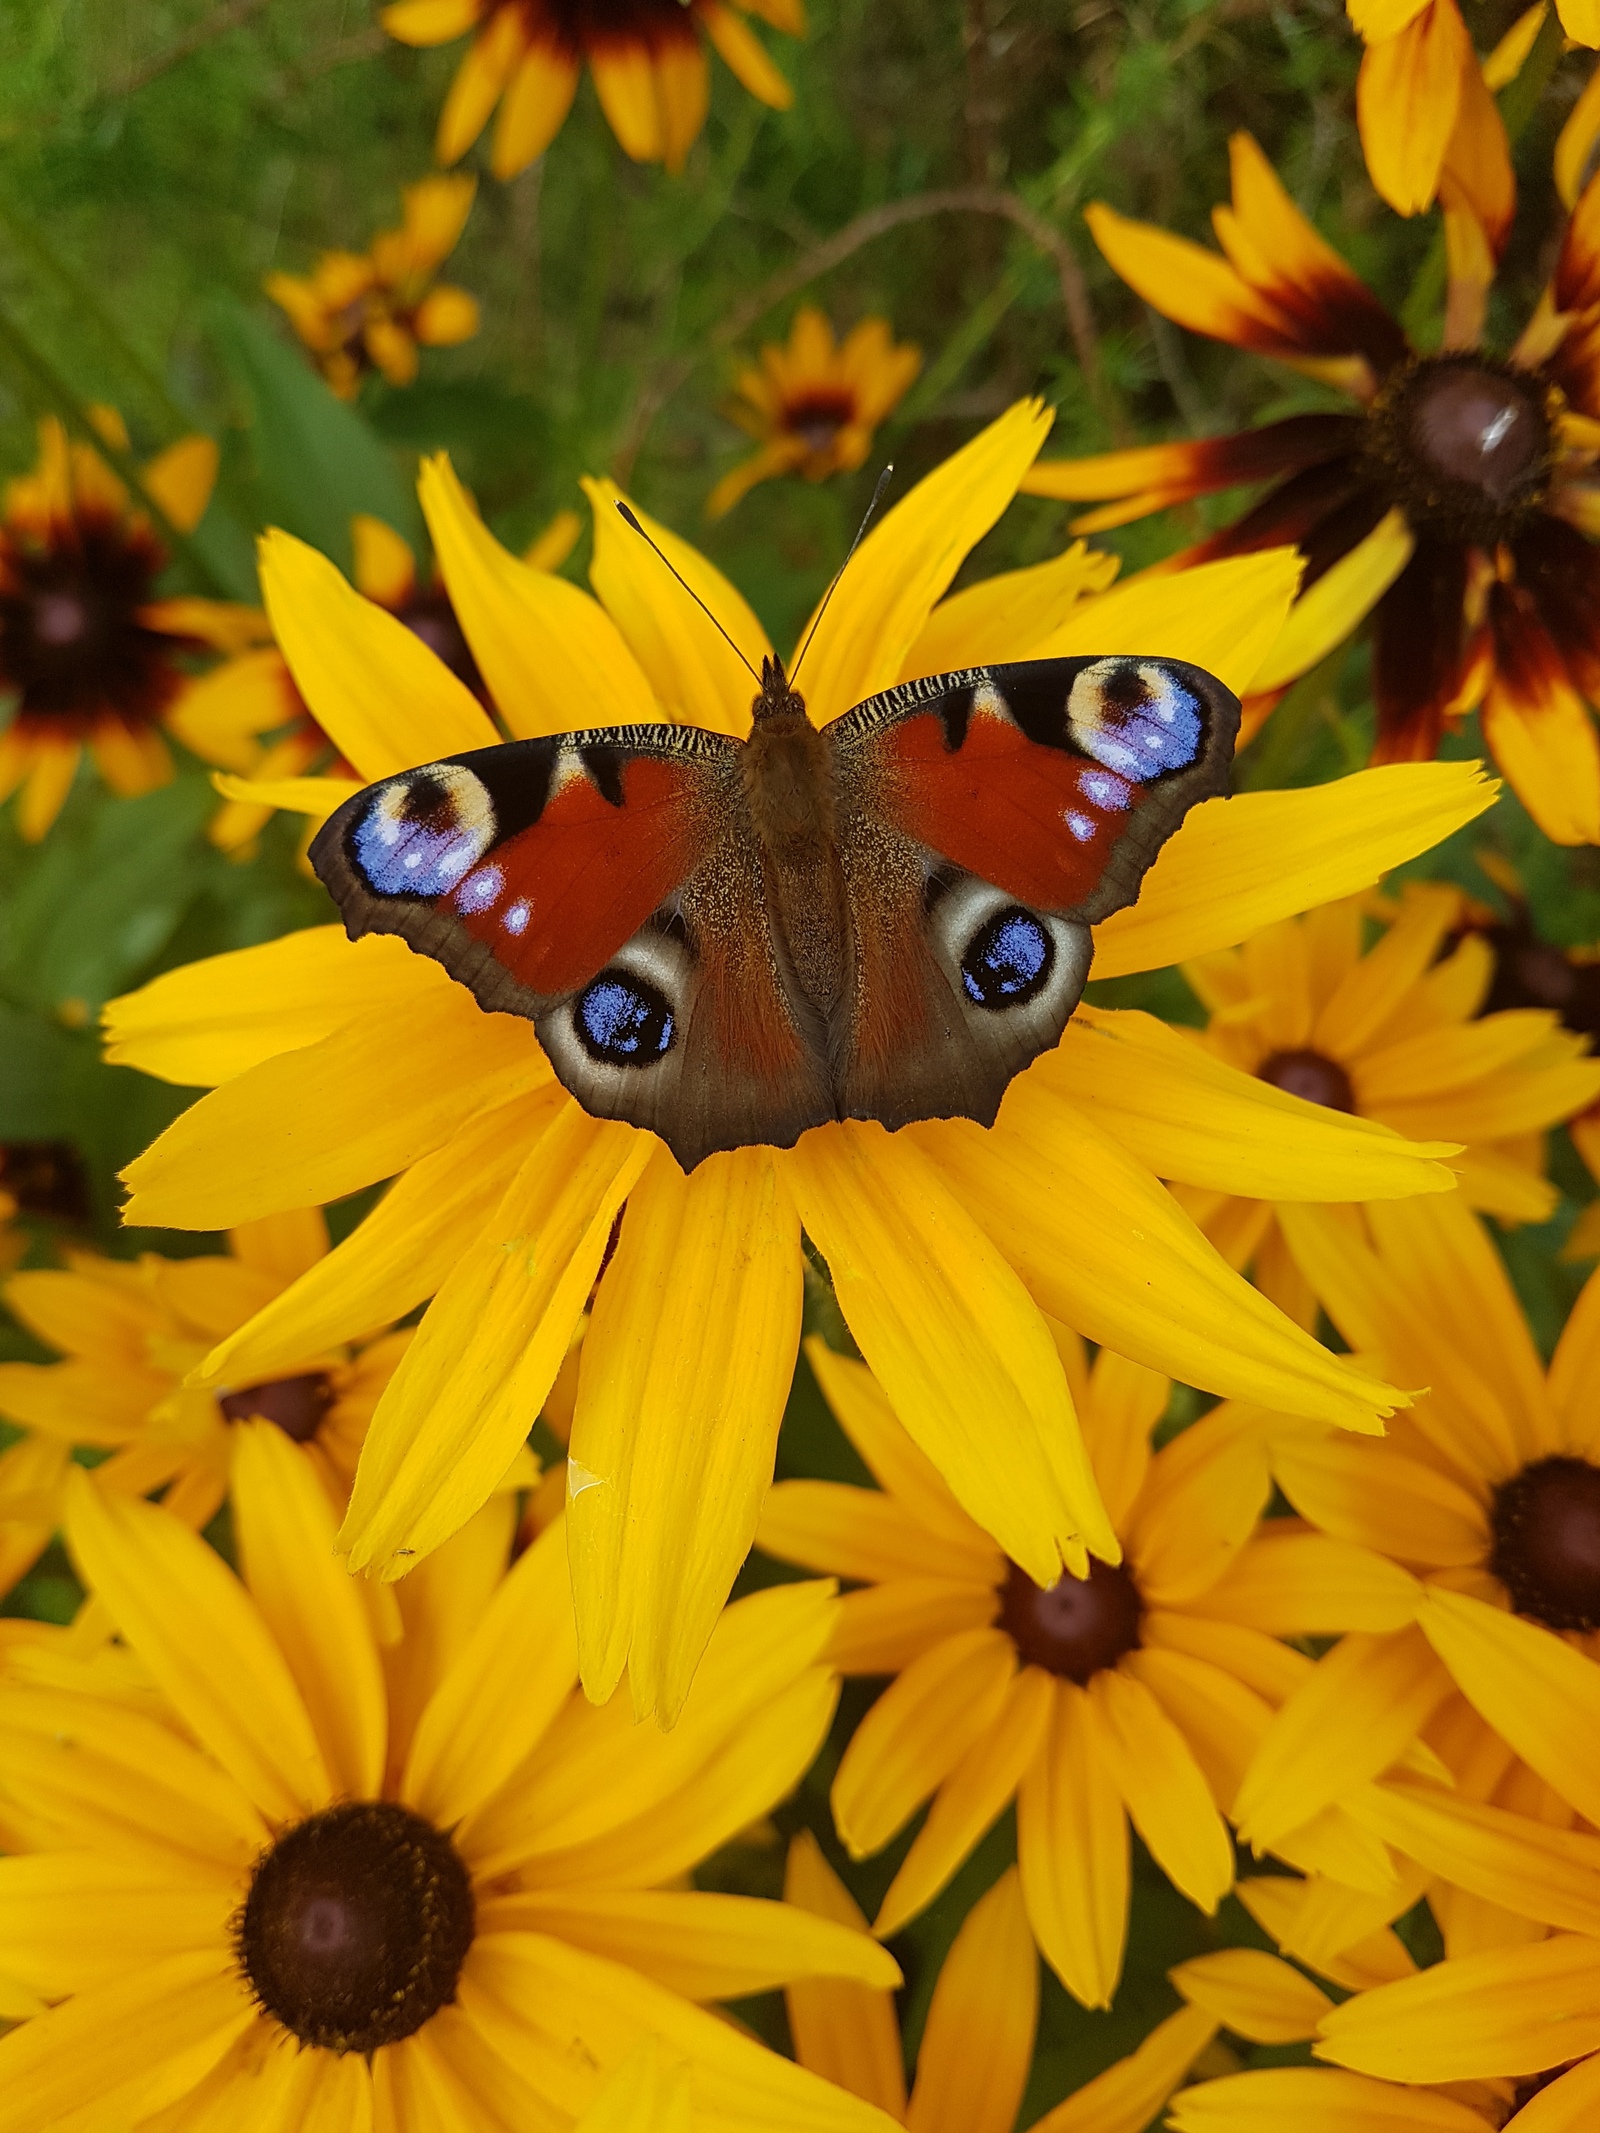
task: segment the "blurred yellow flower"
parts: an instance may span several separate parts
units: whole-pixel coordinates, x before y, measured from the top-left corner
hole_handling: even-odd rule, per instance
[[[710,517],[724,516],[757,482],[795,471],[814,483],[862,465],[876,427],[900,400],[921,367],[921,350],[910,344],[895,344],[886,319],[865,318],[838,344],[829,320],[809,305],[796,314],[787,344],[764,344],[758,365],[742,369],[736,381],[737,400],[729,410],[733,420],[762,442],[760,450],[718,481],[707,503]]]
[[[603,111],[619,143],[632,159],[680,169],[703,124],[709,105],[709,70],[702,39],[709,41],[748,91],[771,108],[788,109],[793,93],[742,16],[752,13],[781,31],[802,36],[807,25],[801,0],[605,0],[394,0],[379,17],[391,35],[412,46],[434,46],[472,32],[473,38],[442,108],[436,139],[436,157],[444,165],[454,164],[477,139],[494,108],[500,105],[489,161],[496,177],[509,179],[535,161],[553,140],[570,110],[583,64],[588,64]]]
[[[309,277],[274,272],[265,279],[265,292],[284,310],[333,391],[346,400],[354,397],[364,377],[376,369],[393,386],[407,386],[417,377],[419,346],[455,346],[476,336],[481,318],[476,299],[457,286],[434,282],[436,270],[457,244],[472,204],[477,183],[471,177],[432,175],[404,189],[402,226],[379,232],[365,255],[333,250],[320,256]]]
[[[395,1578],[460,1525],[498,1480],[549,1392],[603,1266],[583,1350],[567,1480],[585,1687],[603,1699],[627,1666],[638,1708],[671,1718],[754,1532],[799,1339],[804,1229],[827,1264],[862,1354],[969,1511],[1041,1585],[1118,1549],[1076,1432],[1067,1380],[1040,1309],[1185,1382],[1367,1429],[1397,1396],[1286,1321],[1209,1247],[1146,1165],[1151,1140],[1170,1178],[1325,1198],[1449,1188],[1434,1151],[1308,1104],[1184,1047],[1155,1061],[1142,1098],[1114,1118],[1076,1093],[1077,1044],[1043,1058],[1013,1083],[997,1125],[830,1123],[783,1151],[755,1145],[709,1158],[687,1178],[653,1134],[591,1117],[559,1086],[526,1021],[491,1013],[403,943],[328,926],[172,973],[110,1010],[112,1057],[212,1090],[131,1168],[135,1220],[211,1229],[397,1177],[390,1194],[325,1263],[324,1294],[348,1333],[435,1300],[374,1421],[343,1534],[354,1564]],[[1105,570],[1080,551],[940,597],[1010,500],[1050,421],[1024,402],[930,475],[867,535],[815,632],[805,672],[807,703],[821,725],[891,682],[1002,658],[1132,651],[1189,658],[1238,683],[1280,625],[1295,573],[1279,553],[1085,599]],[[516,737],[666,717],[742,733],[767,635],[734,586],[666,527],[642,521],[738,646],[737,653],[617,514],[612,486],[595,482],[595,598],[506,554],[442,460],[425,468],[422,497],[444,581],[504,725]],[[1273,918],[1358,887],[1479,812],[1489,798],[1475,767],[1395,766],[1314,791],[1205,802],[1168,843],[1135,904],[1096,929],[1098,971],[1144,970],[1233,941]],[[277,639],[319,723],[366,780],[498,741],[502,730],[412,632],[351,589],[326,558],[279,534],[265,547],[264,588]],[[325,817],[353,787],[307,780],[296,802]],[[1115,1018],[1082,1045],[1117,1044]]]
[[[558,1524],[506,1571],[513,1506],[495,1503],[404,1590],[396,1639],[380,1647],[358,1588],[334,1557],[334,1513],[309,1467],[268,1423],[239,1428],[233,1499],[241,1578],[166,1511],[72,1477],[67,1541],[86,1584],[146,1678],[136,1697],[81,1676],[70,1686],[0,1685],[0,1817],[24,1850],[0,1861],[0,1988],[27,2019],[0,2040],[0,2133],[77,2123],[166,2133],[180,2117],[242,2133],[315,2126],[322,2133],[472,2125],[503,2133],[573,2123],[630,2049],[654,2035],[687,2067],[706,2124],[767,2133],[887,2133],[892,2123],[696,2005],[825,1973],[892,1988],[899,1969],[871,1939],[782,1904],[670,1886],[795,1784],[826,1735],[839,1687],[821,1658],[835,1605],[825,1584],[759,1595],[727,1611],[676,1735],[636,1734],[627,1708],[591,1708],[580,1695],[564,1537]]]
[[[217,668],[213,697],[193,702],[197,682],[183,662],[208,650],[236,654],[265,632],[257,611],[201,598],[160,598],[155,587],[170,558],[151,522],[96,451],[84,443],[70,443],[60,421],[48,416],[40,422],[40,458],[34,471],[7,484],[0,516],[0,692],[14,697],[14,710],[0,732],[0,801],[21,787],[16,823],[28,841],[42,839],[61,810],[86,747],[105,782],[125,797],[151,790],[173,776],[163,726],[208,761],[227,764],[239,758],[223,682],[235,662]],[[142,471],[148,493],[179,532],[192,531],[204,513],[215,477],[218,449],[208,437],[191,436],[168,448]],[[107,442],[125,451],[128,436],[114,409],[97,408],[93,416]]]

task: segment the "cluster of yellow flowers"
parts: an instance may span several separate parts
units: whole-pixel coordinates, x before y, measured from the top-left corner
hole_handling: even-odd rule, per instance
[[[1372,610],[1379,759],[1323,786],[1203,800],[1162,847],[1135,900],[1094,926],[1095,978],[1181,971],[1202,1021],[1094,1003],[1008,1085],[996,1120],[844,1118],[682,1167],[657,1133],[584,1107],[519,1013],[493,1013],[404,940],[327,924],[168,971],[106,1011],[107,1058],[200,1095],[125,1173],[132,1224],[226,1236],[226,1251],[117,1260],[66,1244],[4,1282],[8,1311],[56,1360],[0,1362],[0,1595],[61,1538],[84,1597],[67,1625],[0,1616],[0,2133],[1010,2133],[1025,2109],[1044,1992],[1112,2007],[1144,1856],[1200,1919],[1237,1906],[1229,1935],[1172,1968],[1162,2019],[1032,2124],[1041,2133],[1224,2133],[1588,2133],[1600,2096],[1600,1270],[1543,1360],[1492,1230],[1551,1216],[1550,1129],[1600,1156],[1600,1082],[1562,957],[1506,992],[1516,929],[1445,883],[1395,875],[1494,804],[1480,765],[1432,758],[1467,713],[1549,838],[1599,844],[1600,178],[1578,190],[1546,300],[1505,364],[1478,345],[1510,168],[1490,90],[1527,56],[1542,7],[1480,66],[1453,0],[1353,4],[1369,143],[1420,80],[1440,95],[1373,179],[1403,213],[1443,199],[1451,265],[1443,348],[1419,354],[1240,136],[1217,255],[1099,208],[1091,226],[1117,271],[1173,319],[1336,381],[1358,409],[1084,460],[1041,460],[1051,413],[1023,399],[935,468],[871,528],[806,629],[808,712],[823,730],[877,693],[955,671],[1087,655],[1190,661],[1244,700],[1249,730]],[[441,456],[420,471],[432,566],[376,518],[354,523],[354,577],[281,530],[261,542],[262,610],[158,592],[168,536],[199,522],[217,453],[188,439],[139,472],[108,409],[97,448],[51,419],[0,525],[0,664],[17,703],[0,758],[24,838],[46,837],[87,750],[119,794],[171,775],[167,734],[218,769],[213,841],[240,857],[280,809],[318,826],[370,784],[482,749],[570,733],[575,703],[605,705],[608,725],[743,738],[775,647],[737,586],[607,480],[592,480],[591,592],[562,575],[575,513],[512,555]],[[705,117],[708,40],[758,98],[789,95],[750,27],[719,0],[395,0],[385,26],[419,46],[474,33],[440,120],[439,159],[458,161],[499,104],[490,167],[507,178],[550,145],[586,64],[624,150],[678,168]],[[467,221],[474,181],[437,175],[407,191],[404,227],[270,288],[338,394],[477,330],[474,300],[431,279]],[[765,477],[856,469],[920,361],[872,319],[843,339],[810,307],[736,386],[760,451],[712,492],[718,514]],[[1278,484],[1245,520],[1128,582],[1080,539],[1044,564],[951,587],[1020,491],[1093,503],[1084,533],[1248,480]],[[841,1478],[775,1477],[791,1397],[831,1416]],[[988,1873],[958,1932],[911,1984],[885,1943]],[[777,1898],[692,1882],[715,1854],[762,1861]],[[782,1990],[787,2053],[724,2008]],[[1600,127],[1586,96],[1563,139],[1570,180]],[[740,0],[778,30],[803,30],[799,0]],[[23,1172],[0,1168],[0,1219],[29,1208]],[[382,1187],[334,1243],[322,1210]],[[984,1842],[1014,1816],[1014,1865]]]

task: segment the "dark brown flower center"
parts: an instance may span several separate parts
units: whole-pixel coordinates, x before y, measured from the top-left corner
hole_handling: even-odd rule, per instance
[[[1491,1516],[1492,1544],[1488,1567],[1506,1588],[1515,1611],[1557,1630],[1590,1631],[1600,1626],[1600,1468],[1581,1458],[1560,1454],[1524,1468],[1495,1491]]]
[[[218,1403],[225,1418],[233,1423],[255,1418],[272,1421],[297,1443],[312,1441],[337,1396],[327,1372],[309,1372],[260,1384],[221,1396]]]
[[[1257,1069],[1257,1076],[1276,1087],[1307,1101],[1354,1114],[1355,1103],[1349,1075],[1338,1062],[1313,1049],[1299,1048],[1275,1052],[1268,1056]]]
[[[305,2044],[336,2052],[370,2052],[413,2035],[452,1999],[475,1928],[474,1896],[466,1867],[446,1835],[395,1802],[343,1803],[288,1829],[260,1859],[235,1926],[236,1960],[259,2004]]]
[[[86,1223],[91,1212],[88,1179],[81,1159],[71,1143],[64,1141],[25,1141],[0,1144],[0,1189],[9,1194],[23,1213],[71,1223]]]
[[[832,445],[841,429],[855,418],[855,397],[846,390],[819,389],[799,397],[784,408],[782,418],[783,429],[803,440],[809,451],[822,452]]]
[[[1398,372],[1373,404],[1368,423],[1367,453],[1380,480],[1414,527],[1434,527],[1447,537],[1489,546],[1518,532],[1541,503],[1548,489],[1554,454],[1554,408],[1549,390],[1539,378],[1475,354],[1420,358]]]
[[[397,611],[401,621],[487,706],[490,702],[487,687],[452,605],[442,586],[434,585],[414,593]]]
[[[1483,935],[1494,955],[1494,974],[1480,1013],[1487,1014],[1507,1009],[1536,1008],[1556,1012],[1566,1028],[1600,1041],[1600,963],[1578,962],[1536,933],[1525,909],[1515,908],[1507,921],[1483,928]]]
[[[0,544],[0,686],[17,692],[21,720],[46,720],[77,738],[110,712],[132,725],[155,721],[182,683],[173,654],[184,648],[178,639],[143,627],[138,613],[154,596],[155,581],[167,561],[163,549],[145,529],[86,512],[47,547],[6,540]]]
[[[1000,1626],[1010,1635],[1022,1659],[1081,1685],[1139,1645],[1143,1604],[1136,1583],[1126,1567],[1093,1560],[1087,1579],[1065,1575],[1050,1587],[1041,1588],[1013,1564],[1001,1592]]]

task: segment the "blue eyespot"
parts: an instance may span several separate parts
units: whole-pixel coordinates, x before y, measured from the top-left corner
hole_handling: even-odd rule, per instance
[[[1028,911],[1012,906],[991,917],[970,940],[960,965],[963,987],[973,1004],[993,1010],[1022,1004],[1036,996],[1049,981],[1055,957],[1054,943],[1045,928]]]
[[[611,971],[593,980],[574,1003],[574,1025],[579,1039],[597,1064],[642,1067],[653,1064],[668,1052],[675,1038],[675,1019],[670,1002],[657,988],[630,974]]]
[[[1107,659],[1085,669],[1077,676],[1068,700],[1068,723],[1073,738],[1084,751],[1120,778],[1142,782],[1188,767],[1199,758],[1204,728],[1202,701],[1169,669],[1154,661]]]
[[[487,787],[464,765],[442,763],[390,780],[378,788],[354,827],[351,841],[354,864],[370,890],[380,895],[434,898],[454,890],[494,841],[495,821]]]

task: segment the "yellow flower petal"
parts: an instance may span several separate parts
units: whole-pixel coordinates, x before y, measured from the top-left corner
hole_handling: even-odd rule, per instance
[[[1180,1890],[1210,1915],[1233,1882],[1233,1845],[1189,1746],[1148,1688],[1131,1675],[1110,1668],[1093,1675],[1087,1690],[1088,1716],[1096,1750],[1111,1771],[1132,1822],[1159,1865]]]
[[[566,119],[576,93],[580,72],[577,56],[554,44],[534,43],[512,77],[503,98],[492,143],[491,169],[502,180],[518,175],[544,153]]]
[[[222,772],[213,774],[212,785],[226,800],[248,807],[304,814],[318,824],[363,788],[351,779],[316,777],[251,778]]]
[[[998,1599],[994,1588],[939,1578],[900,1579],[847,1594],[841,1603],[839,1626],[829,1649],[830,1660],[844,1673],[896,1674],[938,1642],[964,1631],[986,1626],[994,1619]]]
[[[500,8],[482,16],[482,25],[459,66],[442,105],[435,138],[435,159],[446,168],[458,161],[479,135],[491,111],[521,61],[529,40],[521,10]],[[384,16],[387,28],[397,19],[404,26],[392,32],[408,41],[422,41],[411,26],[417,19],[392,9]],[[427,36],[427,42],[443,41],[449,30]],[[417,0],[397,0],[400,9],[417,4]],[[438,19],[424,17],[431,33]]]
[[[793,90],[757,38],[735,14],[714,0],[702,0],[695,13],[717,51],[744,87],[768,107],[785,111],[793,104]]]
[[[1018,1794],[1018,1862],[1029,1921],[1040,1950],[1066,1988],[1086,2007],[1109,2007],[1120,1975],[1126,1938],[1129,1891],[1129,1838],[1122,1800],[1091,1731],[1085,1691],[1065,1681],[1056,1684],[1054,1715],[1044,1749],[1024,1775]]]
[[[1273,1720],[1241,1788],[1233,1810],[1242,1835],[1261,1851],[1396,1761],[1450,1691],[1450,1680],[1418,1630],[1410,1628],[1384,1636],[1351,1633],[1321,1661]]]
[[[1080,601],[1107,588],[1118,573],[1119,559],[1076,542],[1060,556],[1032,567],[987,578],[948,597],[935,607],[909,654],[899,680],[908,680],[969,667],[1032,658]]]
[[[1036,2123],[1031,2133],[1142,2133],[1211,2041],[1219,2025],[1202,2009],[1186,2006],[1153,2029],[1134,2052],[1108,2067]]]
[[[193,1377],[200,1384],[247,1385],[403,1317],[436,1292],[491,1218],[527,1151],[567,1101],[564,1091],[555,1084],[479,1114],[436,1151],[408,1168],[349,1236],[208,1355]]]
[[[559,1520],[540,1535],[496,1588],[495,1595],[420,1715],[400,1785],[400,1796],[438,1826],[456,1827],[502,1785],[539,1740],[577,1683],[577,1659],[564,1533]]]
[[[1455,0],[1441,0],[1416,14],[1400,33],[1377,37],[1363,57],[1357,85],[1357,118],[1368,171],[1379,195],[1402,215],[1413,215],[1432,204],[1461,101],[1463,71],[1478,64]]]
[[[1430,1588],[1419,1612],[1419,1625],[1462,1692],[1494,1730],[1592,1824],[1600,1817],[1600,1770],[1587,1747],[1600,1720],[1600,1670],[1593,1661],[1547,1629],[1461,1593]]]
[[[179,440],[158,455],[143,469],[143,485],[174,527],[185,534],[194,530],[204,515],[215,481],[220,456],[216,443],[208,436],[192,435]]]
[[[326,1802],[330,1791],[327,1771],[301,1696],[260,1612],[217,1555],[169,1514],[141,1502],[109,1496],[79,1473],[69,1481],[65,1523],[68,1542],[87,1587],[106,1605],[119,1630],[186,1723],[264,1813],[279,1822],[296,1818]]]
[[[845,1316],[865,1358],[908,1431],[944,1475],[964,1507],[1039,1584],[1053,1584],[1064,1561],[1083,1575],[1085,1547],[1111,1561],[1121,1553],[1094,1486],[1058,1356],[1042,1319],[1016,1277],[907,1134],[889,1135],[875,1125],[848,1122],[808,1134],[779,1160],[807,1231],[827,1260]]]
[[[1013,1082],[996,1126],[988,1132],[957,1122],[909,1129],[969,1210],[1002,1249],[1043,1309],[1091,1338],[1152,1369],[1226,1395],[1368,1431],[1401,1397],[1328,1354],[1230,1269],[1164,1189],[1111,1139],[1029,1073]]]
[[[394,0],[392,4],[381,9],[379,18],[386,31],[400,41],[417,46],[429,46],[450,41],[473,27],[483,11],[482,0]]]
[[[1202,1418],[1160,1451],[1151,1463],[1126,1543],[1140,1590],[1151,1606],[1173,1607],[1198,1598],[1217,1582],[1254,1530],[1272,1492],[1265,1446],[1251,1421],[1224,1408]]]
[[[659,1146],[629,1199],[618,1244],[584,1341],[567,1476],[571,1562],[586,1691],[598,1701],[610,1695],[626,1663],[635,1711],[670,1724],[678,1715],[699,1657],[751,1542],[767,1485],[799,1340],[802,1297],[799,1225],[769,1151],[753,1148],[710,1157],[688,1178]]]
[[[942,1568],[951,1576],[969,1572],[991,1583],[990,1571],[999,1576],[998,1553],[956,1503],[938,1470],[907,1434],[867,1366],[838,1354],[814,1335],[805,1344],[806,1359],[836,1419],[883,1491],[896,1498],[913,1523],[939,1538]]]
[[[1479,2113],[1446,2097],[1408,2091],[1334,2070],[1301,2067],[1267,2069],[1199,2083],[1180,2092],[1172,2101],[1169,2121],[1174,2133],[1278,2133],[1287,2124],[1305,2133],[1492,2133],[1491,2122]]]
[[[454,608],[496,703],[515,737],[526,738],[608,724],[652,722],[661,716],[646,679],[615,626],[597,602],[551,572],[534,569],[506,551],[487,529],[443,454],[424,462],[418,492]]]
[[[1028,2079],[1038,2015],[1038,1964],[1016,1869],[1009,1869],[967,1914],[935,1983],[918,2057],[916,2081],[905,2118],[911,2133],[1011,2133]]]
[[[1081,603],[1061,627],[1044,638],[1033,657],[1129,654],[1185,659],[1214,673],[1237,694],[1243,695],[1282,629],[1302,573],[1303,563],[1294,548],[1276,547],[1179,571],[1144,572],[1094,600]]]
[[[1281,2044],[1298,2042],[1316,2035],[1318,2022],[1335,2004],[1310,1980],[1286,1962],[1263,1951],[1233,1947],[1183,1962],[1169,1972],[1170,1979],[1187,2001],[1214,2016],[1220,2025],[1256,2043]]]
[[[115,1982],[128,1972],[223,1943],[239,1896],[225,1874],[190,1880],[166,1861],[133,1861],[67,1852],[0,1860],[0,1971],[51,2001]],[[85,1920],[93,1918],[93,1932],[85,1933]]]
[[[802,682],[814,722],[824,725],[897,678],[963,559],[999,518],[1046,437],[1054,417],[1036,401],[1021,401],[928,476],[865,537],[844,573],[806,656]]]
[[[1545,659],[1536,667],[1526,660],[1513,679],[1502,666],[1495,669],[1481,711],[1483,737],[1499,767],[1543,833],[1557,844],[1572,845],[1600,843],[1600,747],[1589,706],[1573,685],[1558,655],[1544,639]]]
[[[1322,1533],[1273,1533],[1269,1528],[1243,1549],[1220,1581],[1209,1588],[1205,1600],[1206,1613],[1276,1636],[1328,1635],[1350,1630],[1381,1632],[1402,1628],[1414,1617],[1421,1589],[1417,1579],[1381,1554]]]
[[[855,1580],[870,1581],[924,1577],[938,1569],[951,1579],[965,1574],[976,1584],[994,1587],[1006,1575],[1003,1555],[971,1527],[966,1559],[948,1560],[946,1538],[928,1534],[896,1503],[878,1491],[842,1484],[805,1480],[778,1482],[767,1494],[762,1507],[759,1536],[763,1549],[788,1561]]]
[[[1345,1201],[1455,1190],[1455,1177],[1440,1159],[1458,1152],[1453,1142],[1407,1143],[1382,1126],[1297,1098],[1229,1065],[1154,1017],[1140,1012],[1079,1009],[1058,1050],[1040,1062],[1034,1073],[1072,1099],[1090,1105],[1097,1119],[1161,1177],[1257,1198]]]
[[[787,2012],[796,2058],[812,2071],[902,2120],[905,2106],[905,2080],[898,2021],[892,1997],[881,1990],[846,1979],[797,1979],[786,1988]],[[783,1893],[785,1903],[861,1931],[867,1927],[865,1918],[827,1862],[813,1832],[803,1827],[789,1844]]]
[[[364,1446],[340,1543],[349,1549],[353,1568],[377,1567],[391,1580],[465,1522],[498,1484],[553,1382],[598,1271],[614,1215],[644,1168],[655,1143],[621,1124],[593,1120],[570,1102],[533,1147],[492,1221],[446,1280],[380,1401]]]
[[[1401,510],[1394,506],[1364,539],[1342,556],[1297,599],[1276,639],[1250,678],[1249,687],[1258,694],[1277,689],[1305,674],[1348,636],[1399,576],[1412,555],[1416,541]]]
[[[892,1935],[938,1896],[976,1845],[1001,1815],[1042,1745],[1053,1712],[1053,1682],[1047,1672],[1027,1666],[1010,1682],[1004,1705],[983,1736],[973,1743],[941,1784],[928,1815],[886,1893],[872,1928],[881,1939]]]
[[[518,1018],[484,1015],[470,995],[438,974],[440,984],[424,1017],[411,1005],[365,1015],[318,1042],[264,1061],[204,1096],[123,1173],[133,1193],[125,1220],[184,1228],[221,1228],[281,1209],[331,1201],[400,1170],[439,1147],[468,1117],[548,1079],[549,1071],[528,1024]],[[430,1070],[419,1086],[416,1057],[424,1029]]]
[[[1366,1787],[1350,1801],[1350,1810],[1361,1825],[1443,1879],[1523,1918],[1600,1937],[1600,1841],[1495,1806],[1406,1783],[1392,1782]]]
[[[594,552],[590,574],[595,590],[646,676],[659,703],[671,718],[737,736],[748,732],[751,705],[763,659],[770,655],[771,645],[752,609],[728,579],[687,542],[628,502],[639,524],[734,641],[731,645],[640,535],[622,520],[616,505],[629,499],[610,481],[585,481],[594,516]]]
[[[1272,1446],[1273,1473],[1297,1510],[1343,1542],[1430,1568],[1463,1568],[1484,1562],[1491,1545],[1485,1506],[1449,1474],[1386,1443],[1366,1443],[1296,1433],[1282,1435]],[[1338,1623],[1330,1619],[1322,1627],[1375,1627],[1374,1623]]]
[[[328,1496],[312,1464],[273,1422],[236,1424],[233,1436],[233,1510],[241,1570],[248,1591],[292,1674],[320,1746],[334,1794],[353,1797],[375,1796],[382,1787],[387,1743],[387,1709],[384,1682],[368,1613],[359,1591],[334,1554],[335,1521]]]
[[[363,597],[385,607],[398,608],[416,588],[416,560],[409,543],[383,520],[366,513],[355,513],[350,521],[354,584]]]
[[[260,565],[264,601],[278,642],[312,714],[346,759],[370,780],[467,750],[493,745],[500,739],[491,720],[465,685],[398,619],[356,593],[329,559],[294,537],[275,529],[261,540]]]
[[[1497,792],[1475,763],[1387,764],[1317,788],[1248,794],[1201,803],[1168,842],[1143,882],[1138,902],[1096,928],[1095,977],[1102,978],[1156,968],[1226,947],[1278,919],[1369,887],[1382,873],[1440,841],[1493,804]]]
[[[1441,1964],[1416,1976],[1362,1995],[1325,2018],[1317,2054],[1369,2074],[1417,2082],[1465,2080],[1535,2074],[1600,2049],[1600,1943],[1586,1936],[1560,1936],[1536,1945],[1506,1948]]]

